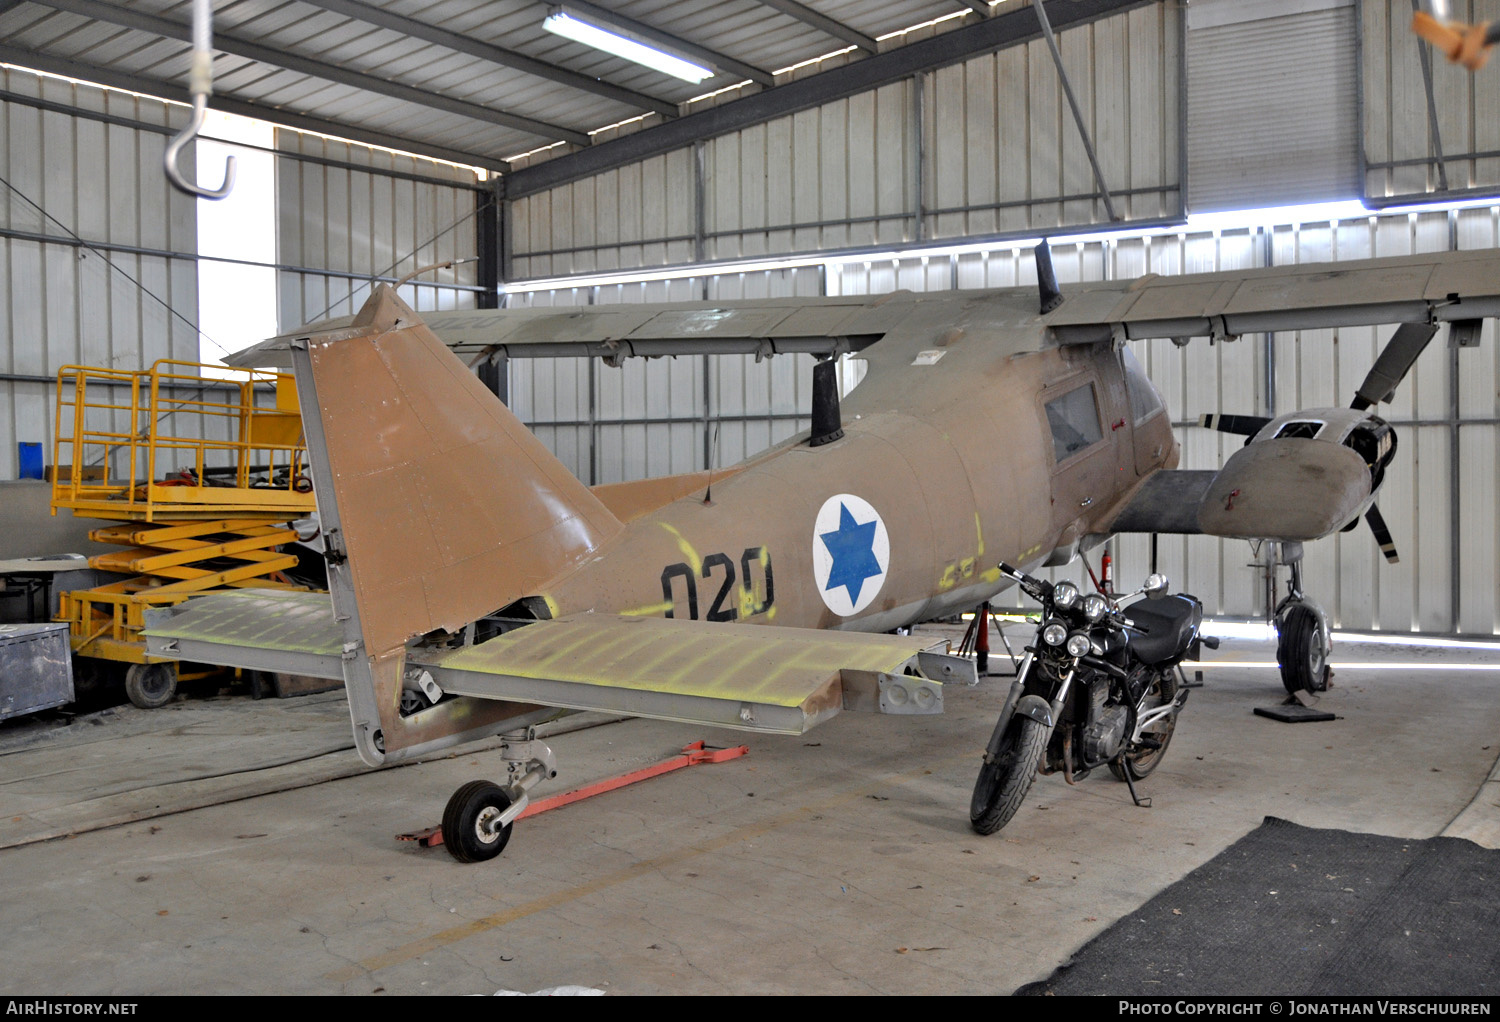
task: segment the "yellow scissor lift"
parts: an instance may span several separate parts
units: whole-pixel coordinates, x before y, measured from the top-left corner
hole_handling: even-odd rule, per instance
[[[308,588],[292,583],[283,573],[297,564],[296,556],[278,549],[298,538],[290,523],[316,511],[295,389],[289,374],[162,360],[146,370],[126,371],[80,366],[63,366],[58,375],[52,509],[67,508],[77,516],[119,522],[90,532],[91,540],[123,548],[89,558],[91,567],[128,576],[117,582],[61,595],[58,619],[69,623],[72,648],[81,656],[128,664],[124,684],[133,703],[147,709],[170,701],[179,681],[202,675],[180,674],[176,662],[148,656],[140,634],[147,609],[176,604],[205,591],[226,588]]]

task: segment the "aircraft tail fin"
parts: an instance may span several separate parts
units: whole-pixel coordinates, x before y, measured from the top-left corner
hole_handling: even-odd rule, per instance
[[[350,326],[303,340],[295,361],[312,465],[331,558],[347,574],[355,606],[338,608],[343,616],[355,611],[366,655],[378,659],[399,651],[410,637],[438,629],[452,630],[521,598],[577,564],[621,530],[621,523],[433,334],[391,288],[380,285]]]

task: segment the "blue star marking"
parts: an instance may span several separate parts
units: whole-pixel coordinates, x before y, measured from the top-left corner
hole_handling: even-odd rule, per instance
[[[857,523],[847,507],[841,502],[839,530],[819,534],[833,560],[824,590],[831,590],[841,586],[845,587],[852,604],[857,605],[865,581],[883,573],[873,550],[878,521],[874,520],[863,524]]]

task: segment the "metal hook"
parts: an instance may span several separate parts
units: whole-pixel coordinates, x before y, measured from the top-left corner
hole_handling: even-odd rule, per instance
[[[189,182],[181,175],[177,163],[180,151],[189,142],[194,140],[203,123],[206,113],[207,94],[198,93],[192,96],[192,115],[188,125],[171,140],[165,149],[164,158],[165,171],[171,183],[183,193],[214,200],[225,198],[232,190],[236,174],[236,156],[227,155],[224,182],[219,189],[208,189]]]
[[[182,147],[196,138],[205,118],[207,98],[212,91],[213,67],[212,32],[212,0],[194,0],[192,16],[192,50],[188,81],[188,90],[192,100],[192,114],[188,125],[169,142],[164,153],[165,171],[170,182],[178,189],[187,194],[214,200],[225,198],[233,188],[236,169],[236,156],[227,156],[224,183],[219,189],[213,190],[189,183],[178,170],[177,162]]]

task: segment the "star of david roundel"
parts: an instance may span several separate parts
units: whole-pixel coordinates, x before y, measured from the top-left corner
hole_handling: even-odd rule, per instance
[[[813,539],[813,562],[816,585],[824,604],[838,616],[848,617],[858,613],[870,605],[881,590],[889,567],[890,545],[886,525],[877,511],[865,499],[849,494],[836,494],[824,502],[816,518]]]

